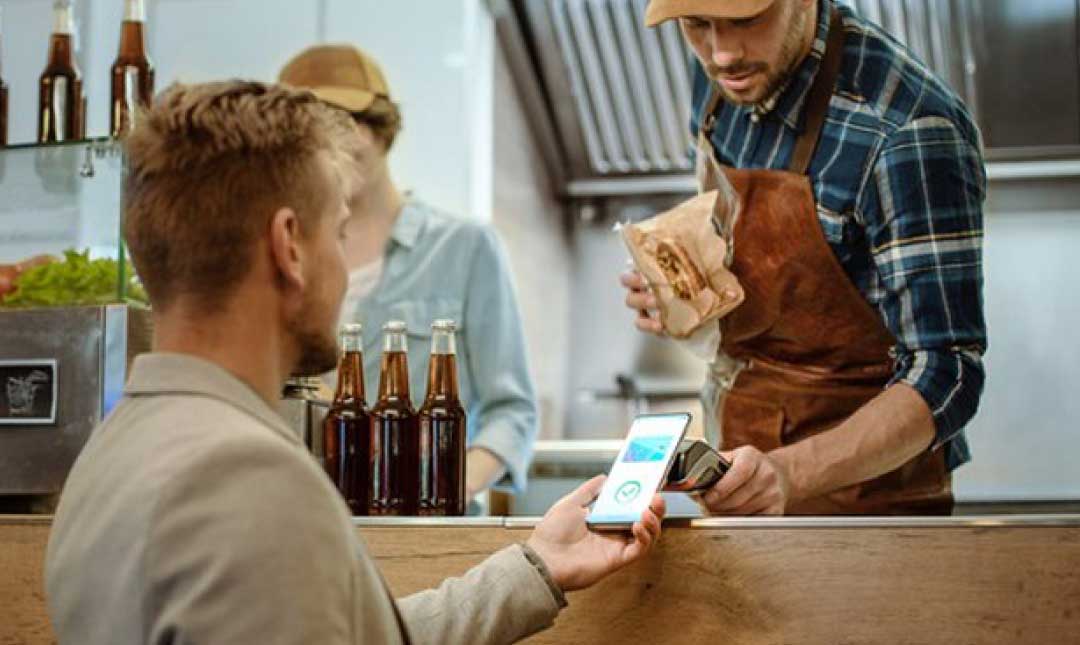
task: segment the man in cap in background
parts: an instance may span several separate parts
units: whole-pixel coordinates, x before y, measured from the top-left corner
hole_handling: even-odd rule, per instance
[[[700,498],[707,511],[719,514],[932,514],[952,512],[951,471],[971,457],[962,430],[975,413],[985,380],[982,359],[987,343],[982,297],[982,208],[986,184],[979,132],[959,98],[896,40],[835,0],[650,0],[644,18],[649,27],[674,19],[695,56],[691,128],[698,140],[697,163],[701,191],[730,186],[740,197],[739,215],[716,223],[732,251],[727,262],[746,290],[746,300],[718,324],[717,351],[703,395],[710,435],[734,462],[729,473]],[[622,278],[640,330],[661,334],[655,299],[637,273]]]
[[[520,494],[524,489],[539,421],[535,388],[529,372],[523,329],[508,262],[496,233],[489,227],[443,213],[411,197],[403,196],[389,170],[388,155],[403,124],[399,109],[392,99],[386,79],[375,59],[357,48],[345,45],[319,45],[303,51],[286,64],[278,77],[282,83],[310,90],[326,104],[351,116],[354,128],[341,134],[353,160],[353,189],[349,199],[351,215],[346,230],[345,249],[350,276],[341,322],[361,322],[364,330],[365,381],[373,388],[378,384],[381,354],[380,333],[385,321],[404,320],[414,341],[409,346],[411,392],[420,397],[424,391],[432,320],[455,319],[459,328],[458,359],[461,397],[468,417],[467,441],[466,490],[469,499],[497,483]]]

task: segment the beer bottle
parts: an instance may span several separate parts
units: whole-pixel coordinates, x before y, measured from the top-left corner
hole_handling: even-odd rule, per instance
[[[371,515],[415,515],[417,510],[419,473],[419,455],[417,417],[410,398],[407,353],[406,324],[400,321],[390,321],[384,327],[384,352],[382,358],[378,401],[371,410],[372,424],[372,447],[375,457],[372,481]]]
[[[0,147],[6,146],[8,141],[8,87],[3,78],[2,53],[2,35],[3,31],[2,18],[3,7],[0,7]]]
[[[118,55],[111,69],[111,108],[110,133],[112,137],[123,137],[134,125],[134,121],[138,106],[147,106],[151,103],[154,89],[154,68],[146,53],[144,29],[145,15],[145,0],[125,0],[125,14],[121,29],[121,35]]]
[[[465,514],[465,462],[466,416],[459,399],[456,362],[455,323],[450,320],[437,320],[432,325],[432,345],[428,369],[427,390],[425,399],[419,411],[420,482],[419,515],[446,515],[461,516]]]
[[[76,63],[74,52],[74,28],[72,0],[55,0],[53,9],[54,15],[54,25],[50,43],[48,63],[40,78],[38,140],[43,143],[75,140],[84,138],[85,130],[84,112],[85,108],[81,75]]]
[[[362,355],[362,325],[353,323],[344,325],[341,331],[341,342],[343,353],[338,366],[338,380],[333,403],[323,423],[324,467],[331,480],[341,493],[354,515],[367,515],[370,495],[371,451],[371,420],[366,403]]]

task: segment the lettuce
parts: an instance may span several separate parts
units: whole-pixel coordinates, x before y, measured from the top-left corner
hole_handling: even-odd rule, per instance
[[[115,259],[89,259],[89,250],[81,252],[66,249],[64,260],[33,268],[20,275],[15,281],[16,291],[2,300],[0,306],[16,308],[101,305],[121,302],[117,292],[119,265]],[[133,273],[128,279],[126,303],[148,303],[145,292]]]

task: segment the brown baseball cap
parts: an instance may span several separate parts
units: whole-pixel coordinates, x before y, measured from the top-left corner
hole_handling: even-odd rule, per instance
[[[776,0],[650,0],[645,13],[645,25],[650,28],[670,19],[689,16],[694,16],[720,18],[745,18],[757,15],[770,7]]]
[[[281,71],[278,78],[279,82],[312,91],[322,101],[350,112],[357,113],[366,111],[378,96],[389,98],[389,89],[385,78],[380,68],[373,58],[358,48],[350,45],[319,45],[307,49],[292,58]]]

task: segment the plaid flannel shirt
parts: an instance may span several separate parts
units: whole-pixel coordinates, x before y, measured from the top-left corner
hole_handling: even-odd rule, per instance
[[[894,382],[904,382],[918,391],[929,405],[936,423],[935,448],[944,447],[950,470],[971,459],[963,428],[976,412],[985,379],[982,356],[988,346],[982,295],[983,202],[986,186],[980,135],[962,101],[902,44],[845,6],[840,6],[846,37],[841,71],[820,140],[809,169],[820,224],[831,247],[853,283],[878,312],[896,340]],[[819,0],[817,33],[811,52],[786,84],[760,105],[741,107],[720,103],[712,140],[719,161],[738,168],[786,169],[803,122],[803,106],[824,52],[833,0]],[[696,138],[711,82],[695,60],[691,128]]]

